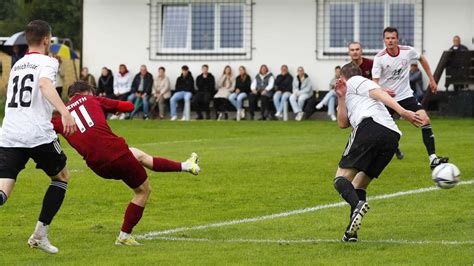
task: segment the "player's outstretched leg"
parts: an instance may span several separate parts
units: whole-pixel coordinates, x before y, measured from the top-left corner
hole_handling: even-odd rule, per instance
[[[419,110],[415,113],[419,114],[423,122],[423,125],[421,126],[422,132],[422,136],[425,147],[429,156],[430,165],[431,169],[433,169],[437,166],[443,163],[447,163],[449,159],[448,157],[438,157],[435,152],[435,140],[434,136],[430,122],[430,120],[425,110]]]
[[[145,206],[148,200],[151,193],[151,187],[147,178],[145,182],[138,187],[134,189],[135,195],[131,202],[129,204],[125,212],[124,219],[122,226],[121,231],[115,243],[116,245],[125,246],[137,246],[142,245],[134,239],[131,235],[133,228],[137,225],[141,218],[143,214]]]
[[[28,245],[32,248],[37,248],[47,253],[54,254],[58,253],[59,249],[51,244],[48,239],[48,229],[54,217],[59,210],[63,202],[67,188],[67,186],[69,179],[69,174],[67,168],[64,168],[59,174],[51,178],[52,181],[44,197],[43,202],[42,209],[34,232],[28,240]]]
[[[7,201],[7,200],[11,193],[14,187],[16,181],[14,180],[16,179],[8,178],[0,178],[0,206],[4,205]]]
[[[199,162],[199,157],[196,153],[192,153],[190,157],[184,162],[178,162],[170,160],[165,158],[157,157],[153,157],[142,151],[136,148],[130,147],[130,150],[133,154],[136,159],[145,167],[151,170],[158,172],[178,172],[182,171],[184,172],[188,172],[194,175],[198,175],[200,171]]]

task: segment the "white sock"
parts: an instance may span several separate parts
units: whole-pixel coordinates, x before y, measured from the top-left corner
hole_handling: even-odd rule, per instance
[[[35,228],[34,235],[34,236],[36,239],[40,239],[46,236],[47,236],[48,229],[48,225],[46,225],[43,223],[39,221],[38,221]]]
[[[181,165],[182,171],[186,172],[190,170],[192,168],[192,164],[189,162],[182,162]]]
[[[119,235],[119,239],[124,240],[129,238],[131,234],[126,233],[122,231],[121,231]]]
[[[429,157],[430,163],[435,159],[437,158],[436,154],[433,154],[429,155]]]

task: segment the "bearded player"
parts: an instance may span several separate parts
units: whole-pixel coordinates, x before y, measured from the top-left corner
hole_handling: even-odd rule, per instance
[[[429,78],[429,82],[432,93],[437,93],[437,86],[426,58],[411,46],[400,46],[398,43],[398,29],[391,27],[387,27],[383,33],[386,49],[382,50],[375,56],[372,71],[373,80],[382,87],[390,88],[394,90],[396,95],[394,97],[397,102],[404,108],[417,113],[420,117],[422,121],[421,125],[423,141],[429,157],[429,164],[432,170],[440,164],[448,162],[449,157],[438,157],[435,152],[435,141],[429,117],[427,113],[413,95],[413,92],[410,87],[409,75],[410,61],[419,60]],[[388,108],[389,112],[393,114],[395,110]]]
[[[114,100],[106,98],[93,96],[93,89],[87,82],[79,81],[69,87],[68,92],[69,101],[66,106],[70,113],[74,117],[79,131],[69,136],[63,135],[63,128],[59,117],[52,118],[55,131],[62,134],[69,143],[78,153],[82,155],[88,166],[98,175],[106,179],[113,179],[122,180],[136,193],[126,209],[121,231],[115,243],[117,245],[135,246],[140,245],[131,235],[133,228],[140,220],[151,192],[151,187],[144,167],[157,172],[176,172],[183,171],[198,175],[200,170],[198,163],[198,155],[194,152],[186,162],[181,163],[158,157],[153,157],[136,148],[129,148],[124,139],[116,136],[108,126],[104,112],[113,113],[133,111],[134,107],[132,103]]]

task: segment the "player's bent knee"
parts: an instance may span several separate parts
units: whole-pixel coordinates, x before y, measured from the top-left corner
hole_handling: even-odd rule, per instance
[[[64,168],[55,176],[51,177],[52,180],[65,182],[68,183],[70,178],[69,172],[67,168],[66,167]]]

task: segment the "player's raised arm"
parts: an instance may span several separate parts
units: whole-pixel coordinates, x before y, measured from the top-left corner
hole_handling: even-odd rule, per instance
[[[423,55],[421,55],[419,60],[423,68],[429,79],[430,86],[431,90],[432,93],[436,94],[437,92],[437,84],[433,76],[431,69],[427,60],[425,56]]]
[[[51,80],[43,77],[39,81],[39,87],[43,95],[56,109],[60,113],[62,118],[63,130],[63,134],[67,136],[73,134],[76,130],[76,126],[74,118],[71,115],[62,101],[54,87]]]
[[[405,109],[401,106],[387,93],[380,88],[375,88],[369,91],[369,96],[372,98],[382,102],[384,105],[389,107],[396,111],[402,117],[417,127],[422,124],[422,121],[420,116],[414,112]]]
[[[344,80],[340,79],[338,79],[336,83],[336,88],[335,88],[338,100],[337,115],[337,121],[340,128],[346,128],[350,126],[349,120],[348,119],[347,108],[345,102],[345,97],[347,90],[347,88]]]

